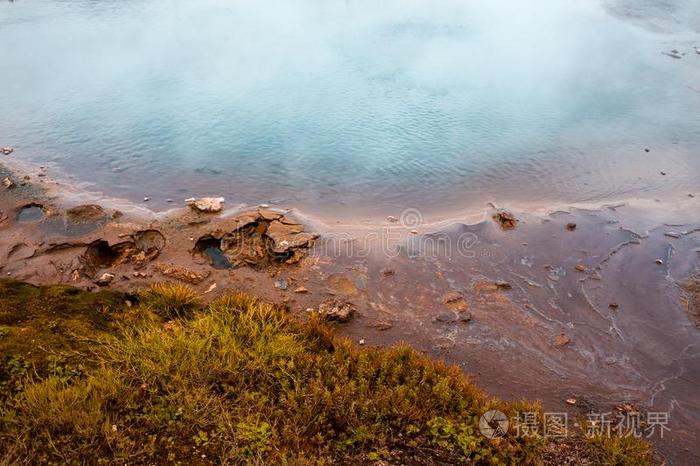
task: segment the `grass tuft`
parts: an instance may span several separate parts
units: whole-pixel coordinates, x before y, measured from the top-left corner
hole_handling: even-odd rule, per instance
[[[166,320],[189,317],[200,305],[200,300],[198,295],[193,289],[186,285],[174,283],[156,283],[139,293],[139,298],[142,306],[152,310]]]

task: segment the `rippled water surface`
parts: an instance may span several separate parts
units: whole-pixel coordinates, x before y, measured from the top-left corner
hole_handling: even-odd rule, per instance
[[[51,172],[111,195],[138,200],[148,195],[154,207],[195,195],[225,195],[229,203],[276,203],[301,206],[317,212],[387,212],[402,205],[448,211],[480,206],[486,201],[543,204],[550,202],[596,202],[628,198],[685,196],[700,186],[700,58],[692,46],[700,46],[700,8],[694,1],[609,1],[579,0],[461,1],[267,0],[101,0],[23,0],[0,3],[0,144],[18,148],[11,157],[51,167]],[[680,59],[661,53],[677,49]]]

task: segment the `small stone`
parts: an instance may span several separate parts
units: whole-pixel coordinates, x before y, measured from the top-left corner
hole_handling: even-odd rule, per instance
[[[586,266],[582,264],[578,264],[575,266],[575,270],[581,272],[586,272]]]
[[[165,202],[169,203],[173,203],[173,199],[169,198],[165,200],[167,201]]]
[[[564,334],[560,334],[555,337],[554,342],[555,346],[560,347],[562,347],[570,343],[570,338]]]
[[[505,281],[500,280],[495,282],[496,287],[503,290],[508,290],[512,288],[511,284]]]
[[[186,202],[193,210],[204,213],[216,213],[221,211],[226,200],[222,197],[206,197],[204,198],[194,199],[192,198],[187,200]]]
[[[104,273],[95,283],[99,286],[103,286],[101,287],[107,286],[112,282],[115,277],[115,275],[110,273]]]
[[[159,273],[167,277],[172,278],[196,285],[208,278],[211,273],[209,270],[200,272],[171,264],[158,263],[154,265],[154,269]]]
[[[414,230],[416,229],[412,230],[411,229],[411,234],[416,235],[419,233],[418,230]]]
[[[664,176],[668,173],[661,171],[660,174]]]
[[[364,339],[360,339],[359,341],[359,345],[363,345],[365,344],[365,340]]]
[[[566,400],[566,403],[570,405],[575,405],[577,404],[577,400],[573,398],[570,398]]]
[[[395,275],[395,271],[392,269],[388,268],[384,268],[380,271],[383,276],[387,277]]]
[[[664,264],[663,260],[659,259],[657,259],[656,258],[655,263],[659,265],[663,265]]]
[[[611,303],[609,305],[610,310],[611,309],[617,309],[619,308],[619,304],[615,302]]]
[[[455,313],[453,312],[445,312],[438,314],[433,320],[434,322],[447,323],[453,323],[457,321],[457,317]]]
[[[143,200],[145,202],[147,202],[151,199],[148,197],[144,197]]]
[[[471,312],[461,312],[459,315],[459,320],[462,322],[467,323],[472,321],[473,317],[471,313]]]
[[[3,186],[7,189],[11,189],[15,187],[15,183],[8,177],[5,177],[2,181]]]
[[[303,286],[302,286],[295,288],[293,291],[296,293],[300,293],[300,294],[304,293],[308,293],[309,291],[308,289]]]
[[[386,219],[391,223],[397,223],[399,219],[393,216],[387,216]]]
[[[1,150],[4,155],[9,155],[13,153],[14,149],[11,147],[3,147]]]
[[[393,328],[393,324],[389,322],[379,321],[381,322],[375,322],[368,325],[371,328],[373,328],[379,331],[385,331],[390,329]]]
[[[274,286],[279,289],[281,290],[285,290],[288,288],[288,284],[287,280],[283,278],[276,281],[275,280]]]
[[[259,207],[265,209],[269,208],[270,207],[269,204],[260,204]]]
[[[493,219],[498,223],[499,223],[502,229],[507,230],[513,229],[517,226],[518,221],[513,214],[504,210],[502,210],[497,212],[497,213],[493,215]]]
[[[644,150],[647,154],[648,152],[649,154],[650,150],[649,148],[645,148]]]
[[[568,231],[572,231],[576,230],[577,226],[577,224],[575,223],[567,223],[566,227]]]
[[[463,296],[461,293],[454,291],[447,293],[441,297],[441,301],[443,304],[447,304],[457,302],[463,300]]]
[[[682,236],[678,233],[674,232],[665,232],[664,235],[665,236],[676,239],[678,239]]]
[[[214,283],[203,293],[206,294],[207,294],[213,291],[217,288],[217,284],[215,283]]]
[[[355,311],[354,307],[351,303],[345,302],[341,302],[335,299],[331,299],[320,304],[318,312],[328,320],[332,320],[340,322],[347,322],[353,315]]]
[[[693,198],[695,197],[692,193],[688,193],[688,197]]]
[[[469,305],[465,302],[464,297],[461,293],[454,291],[447,293],[441,297],[441,302],[451,309],[457,311],[461,312],[465,311],[469,309]]]

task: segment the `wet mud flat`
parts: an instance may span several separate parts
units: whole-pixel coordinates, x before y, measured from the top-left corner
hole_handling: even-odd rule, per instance
[[[573,209],[544,216],[517,214],[517,226],[505,229],[489,219],[474,225],[458,223],[420,235],[410,235],[397,246],[399,253],[390,258],[380,253],[363,263],[347,260],[355,284],[363,290],[362,324],[347,331],[373,345],[405,340],[433,356],[458,365],[494,395],[511,399],[523,397],[542,399],[547,411],[567,413],[572,430],[579,416],[631,411],[665,417],[667,432],[657,429],[651,439],[671,464],[695,464],[700,458],[700,451],[694,440],[700,428],[700,331],[698,327],[698,276],[700,272],[700,232],[697,215],[687,219],[694,222],[653,220],[628,205],[590,211]],[[370,328],[382,330],[392,328],[366,336]],[[336,267],[346,259],[335,261]]]
[[[165,215],[142,216],[95,204],[69,204],[45,186],[28,184],[0,191],[0,274],[35,283],[67,283],[87,289],[111,288],[129,291],[155,282],[175,280],[186,283],[213,298],[230,289],[247,291],[268,300],[286,304],[291,312],[303,319],[311,312],[322,312],[339,321],[338,332],[361,344],[382,346],[404,341],[430,355],[458,365],[489,393],[509,399],[541,399],[546,411],[567,413],[572,432],[579,416],[627,410],[668,414],[662,439],[658,428],[651,439],[668,464],[691,464],[700,460],[695,434],[700,430],[700,332],[698,328],[700,276],[700,218],[696,215],[665,214],[653,216],[641,209],[625,205],[538,215],[487,208],[482,222],[451,221],[437,224],[407,224],[391,219],[371,225],[331,225],[287,211],[258,208],[207,214],[183,207]],[[699,212],[691,198],[685,212]]]

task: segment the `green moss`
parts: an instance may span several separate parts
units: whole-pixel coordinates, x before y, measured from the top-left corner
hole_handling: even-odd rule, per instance
[[[0,452],[8,461],[77,463],[94,462],[186,463],[211,461],[229,464],[316,464],[385,461],[413,464],[542,464],[546,440],[508,436],[491,441],[478,432],[479,415],[490,409],[499,409],[512,418],[519,411],[539,411],[537,404],[505,403],[489,398],[472,385],[457,369],[428,359],[404,345],[383,350],[359,348],[333,334],[318,318],[302,324],[287,317],[281,309],[239,294],[220,299],[202,310],[196,310],[190,290],[164,286],[152,290],[142,306],[125,307],[123,295],[91,294],[60,288],[44,289],[5,283],[16,294],[2,305],[19,315],[4,324],[12,334],[21,326],[44,325],[41,335],[51,339],[42,345],[48,354],[42,358],[46,370],[32,373],[33,362],[11,352],[3,378],[7,383],[0,421]],[[638,440],[587,442],[592,460],[633,458],[634,464],[648,463],[648,446]],[[153,312],[170,319],[172,313],[161,313],[165,303],[174,304],[186,317],[164,324]],[[80,359],[67,362],[63,352],[67,348],[80,352]],[[78,329],[83,337],[75,344],[70,329]]]

